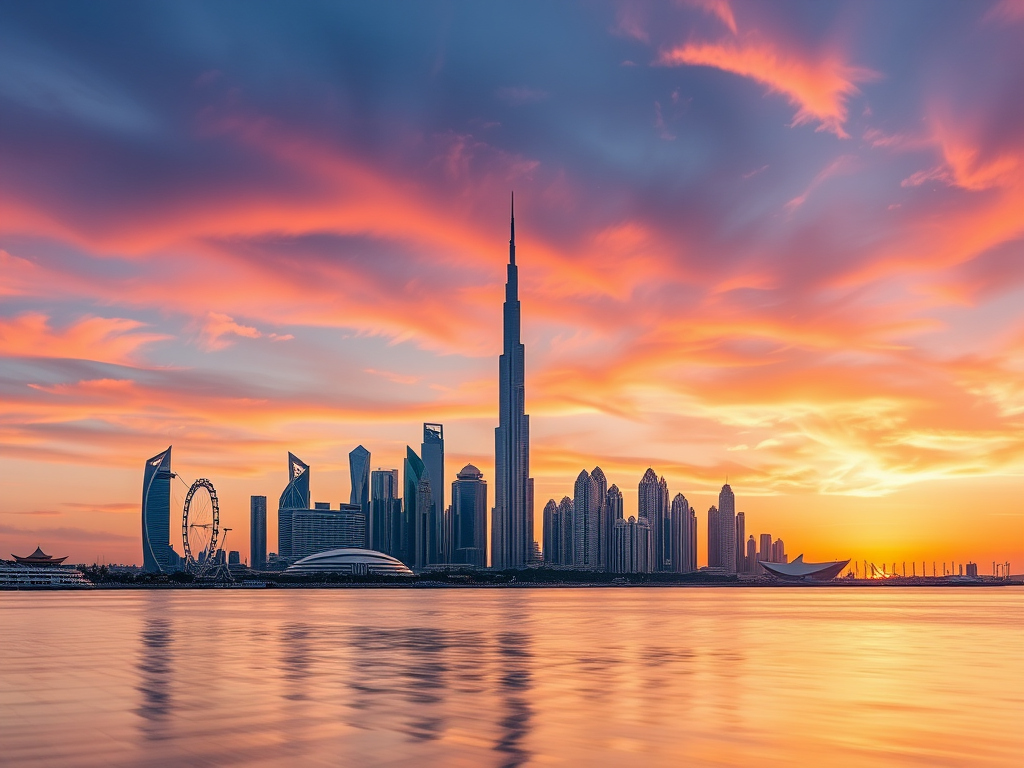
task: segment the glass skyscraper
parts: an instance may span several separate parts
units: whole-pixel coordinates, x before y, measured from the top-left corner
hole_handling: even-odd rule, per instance
[[[487,563],[487,485],[480,470],[470,463],[458,473],[457,478],[452,484],[452,553],[450,562],[485,567]]]
[[[431,506],[427,513],[431,544],[427,556],[429,563],[434,564],[451,562],[450,540],[446,512],[444,482],[444,447],[443,424],[423,423],[423,441],[421,445],[421,456],[429,479],[431,490]]]
[[[411,447],[407,446],[407,454],[404,463],[404,494],[404,512],[402,516],[401,537],[401,555],[397,558],[411,567],[421,567],[426,565],[425,557],[426,545],[422,540],[426,530],[426,525],[420,518],[426,518],[427,510],[422,509],[424,501],[421,497],[421,487],[426,471],[424,463]],[[430,504],[430,497],[425,502]],[[421,562],[417,562],[418,555]]]
[[[293,558],[292,535],[292,518],[294,510],[306,510],[310,508],[310,467],[289,451],[288,458],[288,465],[289,481],[280,498],[278,512],[278,551],[280,558]]]
[[[141,510],[143,558],[143,571],[152,573],[169,572],[176,558],[170,545],[170,481],[174,476],[171,470],[171,445],[165,451],[147,460],[145,466]]]
[[[368,521],[370,514],[370,463],[371,457],[370,452],[361,445],[349,453],[350,477],[351,483],[350,504],[359,506],[364,516],[364,520]],[[366,537],[360,546],[369,547],[369,525],[366,525]]]
[[[385,470],[379,469],[371,472],[370,514],[367,523],[369,539],[369,548],[397,557],[401,556],[401,500],[399,496],[399,487],[398,470],[394,469]]]
[[[531,556],[533,539],[533,480],[529,476],[530,451],[529,446],[529,417],[525,414],[524,347],[521,341],[521,309],[518,297],[518,269],[515,262],[514,208],[510,223],[509,259],[503,316],[503,351],[499,358],[499,424],[495,433],[495,506],[492,513],[492,566],[496,569],[525,568]]]
[[[255,496],[250,497],[250,568],[261,569],[265,567],[267,562],[267,496]]]

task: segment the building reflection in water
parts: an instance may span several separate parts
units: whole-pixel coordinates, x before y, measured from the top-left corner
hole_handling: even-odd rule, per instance
[[[293,701],[304,701],[308,695],[308,684],[310,677],[310,640],[311,628],[304,624],[288,623],[283,626],[281,634],[281,666],[285,683],[283,698]]]
[[[532,660],[529,635],[519,632],[504,632],[498,634],[497,643],[499,662],[499,689],[504,707],[504,713],[499,722],[501,729],[499,737],[494,749],[506,757],[501,764],[502,768],[512,768],[526,762],[530,756],[524,743],[531,729],[532,711],[529,703],[532,684],[531,666]]]
[[[173,670],[175,662],[173,621],[162,600],[157,602],[151,602],[140,631],[137,667],[139,680],[136,689],[141,694],[141,701],[135,711],[142,719],[140,729],[146,741],[166,738],[167,728],[174,706],[172,694]]]
[[[448,630],[419,627],[392,629],[361,626],[352,628],[350,635],[352,646],[360,650],[354,661],[349,685],[354,695],[353,705],[358,727],[377,728],[396,711],[405,715],[394,727],[414,741],[431,741],[440,737],[444,730],[448,668],[446,655],[458,655],[461,645],[452,637],[457,634]],[[391,697],[397,697],[405,706],[392,706]]]
[[[401,732],[411,743],[442,742],[490,750],[498,755],[497,765],[510,767],[524,764],[531,757],[525,745],[534,715],[530,703],[533,679],[531,669],[533,658],[529,634],[518,631],[489,632],[418,627],[394,628],[360,626],[352,628],[348,635],[351,646],[360,649],[351,662],[349,679],[351,724],[358,728]]]

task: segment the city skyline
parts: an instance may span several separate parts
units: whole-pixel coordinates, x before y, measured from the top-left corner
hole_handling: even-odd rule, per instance
[[[523,377],[533,495],[533,539],[540,541],[544,504],[565,497],[582,469],[600,466],[622,491],[626,518],[640,514],[637,482],[648,466],[697,511],[699,561],[707,561],[705,516],[727,480],[738,489],[748,530],[784,532],[789,549],[817,562],[844,556],[877,561],[1024,560],[1019,498],[1024,449],[1020,380],[1024,357],[1022,115],[1011,107],[1022,19],[1010,3],[909,5],[823,4],[815,9],[722,2],[531,9],[527,28],[512,5],[462,9],[448,20],[426,3],[401,19],[340,7],[300,32],[263,7],[251,13],[252,47],[220,48],[202,30],[228,38],[237,20],[226,7],[136,7],[119,16],[99,8],[87,39],[75,23],[26,5],[4,7],[0,26],[3,174],[0,178],[0,362],[4,369],[0,423],[0,535],[8,549],[68,552],[75,561],[144,562],[139,543],[139,465],[173,443],[176,473],[216,483],[226,526],[248,539],[251,495],[269,498],[268,549],[277,551],[273,514],[283,457],[293,450],[316,469],[317,498],[351,501],[349,450],[363,446],[377,466],[397,469],[425,423],[443,423],[447,468],[479,467],[497,504],[501,484],[494,458],[501,389],[493,368],[501,341],[502,234],[511,187],[518,193],[521,339],[528,348]],[[558,34],[561,66],[512,54]],[[493,29],[482,48],[458,28]],[[430,494],[448,496],[448,476]]]

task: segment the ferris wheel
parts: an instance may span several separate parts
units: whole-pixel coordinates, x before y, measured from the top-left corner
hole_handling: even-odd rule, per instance
[[[219,501],[214,487],[210,480],[201,477],[192,484],[184,500],[182,524],[182,539],[186,569],[194,573],[202,573],[215,564],[217,542],[220,531]]]

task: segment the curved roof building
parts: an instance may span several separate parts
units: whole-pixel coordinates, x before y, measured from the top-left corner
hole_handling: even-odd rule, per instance
[[[170,481],[174,476],[171,470],[171,445],[166,450],[147,460],[145,467],[141,510],[143,561],[143,571],[150,573],[159,573],[171,570],[170,523]]]
[[[317,553],[304,558],[287,568],[286,574],[296,574],[338,573],[352,575],[412,576],[413,572],[403,563],[394,557],[378,551],[359,548],[340,548]]]
[[[763,561],[758,561],[763,568],[776,577],[786,581],[813,581],[822,582],[832,580],[847,566],[850,560],[821,563],[804,563],[802,553],[790,563],[774,563]]]

